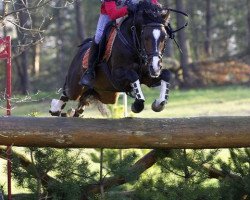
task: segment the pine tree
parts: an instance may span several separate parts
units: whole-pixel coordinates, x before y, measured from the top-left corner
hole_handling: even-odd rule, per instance
[[[229,161],[224,161],[220,159],[218,159],[218,165],[219,163],[221,169],[226,176],[227,174],[226,178],[221,180],[220,183],[220,189],[221,199],[224,200],[237,200],[242,199],[246,200],[250,199],[250,149],[245,148],[247,149],[229,149],[230,155]],[[231,175],[233,174],[234,176]]]

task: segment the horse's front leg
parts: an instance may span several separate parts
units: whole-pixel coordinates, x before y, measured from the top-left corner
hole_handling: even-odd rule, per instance
[[[145,97],[144,96],[141,87],[141,85],[138,74],[133,70],[124,70],[124,68],[122,69],[117,69],[114,74],[117,81],[118,83],[119,81],[120,85],[124,85],[125,83],[129,83],[133,91],[135,98],[135,100],[131,107],[132,112],[136,113],[140,113],[144,108]]]
[[[170,72],[167,70],[163,70],[161,75],[161,79],[160,94],[159,98],[157,99],[153,102],[151,107],[153,111],[157,112],[161,112],[165,107],[166,103],[167,105],[169,95],[169,91],[170,83],[169,84],[170,78]]]
[[[137,80],[132,83],[131,82],[131,86],[135,95],[135,100],[131,107],[131,110],[135,113],[140,113],[144,108],[144,106],[145,98],[142,91],[141,86],[139,79]]]
[[[126,74],[128,75],[126,77],[129,79],[130,85],[131,86],[135,96],[135,100],[131,107],[132,112],[136,113],[140,113],[144,108],[145,97],[144,96],[141,87],[141,85],[138,74],[133,70],[128,70]]]

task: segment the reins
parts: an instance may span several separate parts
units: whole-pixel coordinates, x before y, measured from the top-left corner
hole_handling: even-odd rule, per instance
[[[117,27],[117,32],[118,36],[127,49],[131,51],[131,52],[135,52],[136,54],[140,60],[140,65],[149,63],[148,62],[148,57],[149,59],[152,55],[155,56],[159,56],[161,59],[163,54],[165,50],[166,41],[164,44],[164,48],[162,52],[161,53],[157,52],[155,52],[149,55],[147,55],[146,50],[144,46],[144,41],[142,41],[143,37],[143,32],[145,28],[145,27],[156,26],[163,26],[165,27],[170,39],[173,39],[179,50],[182,54],[182,51],[179,44],[178,43],[175,38],[175,34],[188,26],[188,22],[187,22],[182,26],[178,28],[174,31],[169,22],[167,26],[166,26],[160,23],[150,23],[142,26],[141,35],[141,40],[139,39],[137,31],[135,24],[136,19],[136,15],[134,13],[133,18],[133,25],[131,26],[132,38],[132,44],[129,43],[122,33],[119,27]],[[166,10],[180,14],[188,18],[188,14],[184,12],[177,10],[169,8],[166,9]]]
[[[175,33],[180,31],[188,26],[188,20],[184,25],[180,27],[175,30],[173,30],[169,22],[169,24],[168,24],[166,29],[170,39],[174,40],[175,43],[180,52],[183,54],[183,52],[180,46],[176,40],[175,37]],[[170,11],[174,12],[178,14],[180,14],[186,17],[189,17],[187,13],[180,11],[175,9],[167,8],[168,11]]]
[[[159,23],[150,23],[142,26],[141,35],[141,41],[139,38],[135,24],[135,18],[133,21],[133,24],[130,29],[131,29],[132,35],[132,44],[130,44],[121,31],[120,28],[117,27],[117,34],[119,38],[125,46],[126,48],[132,52],[135,52],[138,57],[140,60],[140,65],[149,63],[148,62],[148,58],[149,58],[152,56],[158,56],[161,58],[162,58],[163,52],[159,53],[157,52],[151,53],[148,55],[147,55],[145,47],[144,42],[142,39],[144,35],[144,29],[148,27],[160,27],[164,26],[163,24]]]

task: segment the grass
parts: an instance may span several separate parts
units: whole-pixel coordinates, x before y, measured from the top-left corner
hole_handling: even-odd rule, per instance
[[[154,90],[143,87],[146,99],[145,107],[144,111],[139,114],[134,114],[130,112],[128,116],[150,118],[160,118],[183,117],[212,116],[250,116],[250,87],[242,86],[228,86],[226,87],[221,87],[201,89],[195,89],[183,91],[177,90],[171,91],[170,96],[169,103],[166,109],[160,113],[156,113],[151,110],[151,103],[159,96],[159,92],[156,88]],[[37,116],[46,117],[50,116],[48,112],[50,105],[50,100],[53,98],[59,98],[57,92],[53,93],[41,93],[24,97],[22,96],[15,96],[13,99],[13,106],[12,115],[17,116]],[[0,185],[4,185],[5,189],[7,184],[6,181],[5,168],[6,162],[0,159]],[[85,117],[102,117],[96,107],[90,106],[85,113]],[[5,100],[0,101],[0,106],[3,107],[0,111],[0,115],[5,115]],[[228,155],[227,151],[222,151],[220,156],[226,159]],[[118,103],[115,107],[122,108],[122,99],[120,98]],[[14,193],[23,192],[23,189],[14,188]],[[72,106],[75,107],[77,103],[71,102],[68,106],[68,108]],[[120,116],[122,116],[122,109],[117,109]],[[129,98],[129,104],[130,106],[134,99]]]
[[[170,96],[169,103],[167,107],[163,112],[159,113],[153,113],[150,108],[150,106],[148,103],[144,113],[139,114],[138,116],[143,117],[184,117],[205,116],[238,115],[250,115],[250,88],[246,87],[236,86],[234,87],[225,87],[202,89],[195,89],[184,91],[171,91]],[[155,90],[154,92],[154,97],[158,95]],[[150,102],[152,102],[154,98],[151,97]]]
[[[156,113],[151,110],[151,104],[159,95],[159,89],[151,89],[143,87],[144,94],[146,99],[144,111],[138,114],[133,114],[128,108],[129,115],[134,117],[153,118],[187,117],[204,116],[223,116],[227,115],[234,116],[243,116],[250,115],[250,87],[244,86],[229,86],[225,87],[221,87],[201,89],[195,89],[183,91],[177,90],[171,90],[169,103],[164,111],[159,113]],[[16,116],[42,116],[40,117],[50,116],[48,112],[50,105],[51,98],[59,98],[59,94],[55,93],[39,93],[35,95],[30,95],[25,97],[19,96],[15,96],[13,100],[13,107],[12,114]],[[85,117],[102,117],[101,115],[95,106],[86,107]],[[76,107],[76,102],[71,102],[67,104],[66,110],[71,107]],[[134,99],[130,98],[128,100],[129,108]],[[6,111],[2,108],[0,111],[0,115],[4,115]],[[5,108],[5,102],[1,100],[0,106]],[[119,103],[115,106],[122,106],[122,101],[120,97]]]

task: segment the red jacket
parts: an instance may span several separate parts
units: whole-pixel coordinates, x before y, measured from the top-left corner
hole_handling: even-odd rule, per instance
[[[125,6],[121,8],[117,8],[116,3],[116,1],[114,0],[104,0],[104,3],[102,3],[101,8],[101,14],[105,14],[109,16],[112,19],[110,20],[114,20],[116,19],[124,16],[128,14],[127,6]],[[154,4],[157,4],[158,2],[158,0],[152,0],[150,1]]]

